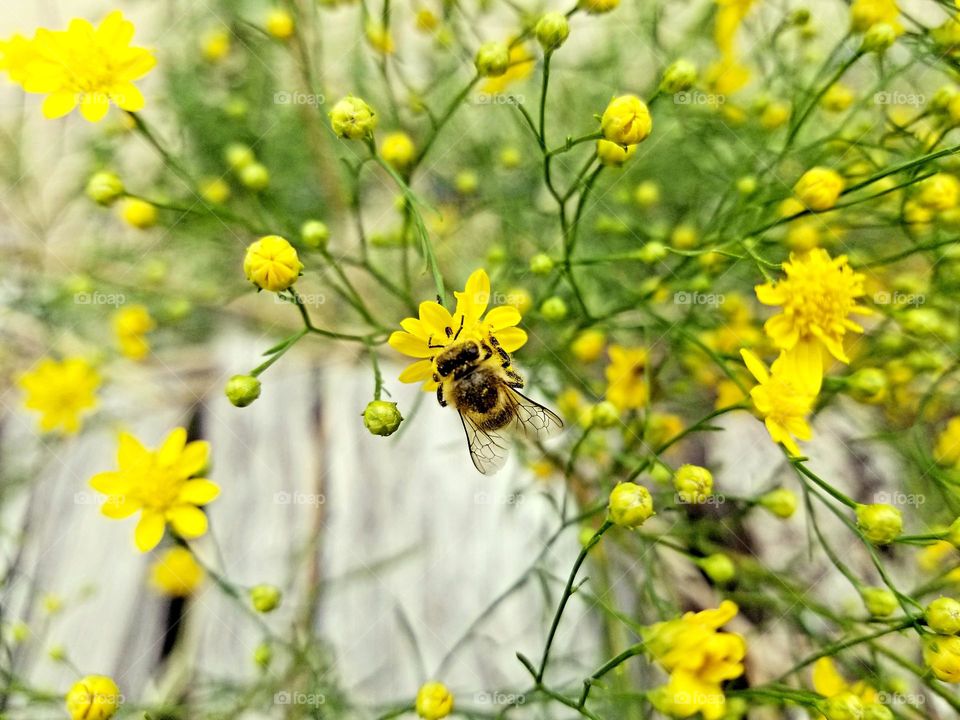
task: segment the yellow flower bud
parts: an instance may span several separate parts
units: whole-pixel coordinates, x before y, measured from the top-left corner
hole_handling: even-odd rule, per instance
[[[620,414],[618,408],[612,403],[608,401],[602,401],[591,407],[589,422],[589,426],[600,428],[609,428],[614,427],[620,423]]]
[[[44,611],[48,614],[53,615],[60,613],[63,608],[63,599],[58,593],[46,593],[41,600]]]
[[[960,637],[956,636],[936,635],[928,635],[923,638],[923,660],[937,678],[945,682],[954,683],[960,682]]]
[[[228,145],[224,152],[224,157],[229,167],[234,171],[238,171],[256,162],[256,157],[253,150],[248,146],[238,143]]]
[[[640,526],[654,514],[652,497],[646,487],[630,482],[622,482],[615,486],[610,494],[608,508],[611,521],[619,526],[627,528],[635,528]]]
[[[862,720],[863,712],[863,703],[860,697],[849,691],[844,691],[827,699],[821,706],[821,711],[828,720]]]
[[[553,296],[544,300],[540,307],[540,311],[544,318],[551,321],[558,321],[562,320],[567,316],[568,308],[564,300],[557,296]]]
[[[420,687],[416,697],[415,708],[418,716],[424,720],[441,720],[449,715],[453,711],[454,703],[454,697],[445,685],[439,682],[428,682]]]
[[[340,138],[355,140],[372,137],[377,124],[377,116],[370,106],[362,99],[352,96],[347,96],[337,102],[329,114],[332,128]]]
[[[188,548],[176,546],[165,550],[151,566],[150,571],[150,583],[153,588],[162,594],[173,597],[185,597],[191,595],[203,581],[205,573]]]
[[[369,403],[362,414],[364,425],[371,434],[384,437],[392,435],[399,428],[403,418],[397,407],[397,403],[385,401],[376,400]]]
[[[244,270],[246,278],[262,289],[275,292],[283,291],[293,285],[303,268],[295,249],[285,238],[274,235],[264,237],[250,245],[247,249],[244,261]]]
[[[270,180],[270,174],[268,169],[260,163],[255,162],[242,168],[239,177],[242,184],[251,190],[258,192],[265,190],[269,186]]]
[[[158,215],[156,207],[150,203],[146,201],[134,198],[127,198],[122,205],[121,216],[124,221],[131,226],[138,229],[145,230],[152,227],[156,224]]]
[[[619,5],[620,0],[580,0],[579,7],[591,14],[600,14],[612,11],[614,9]]]
[[[779,128],[789,119],[791,110],[789,103],[776,101],[768,103],[762,112],[759,120],[761,127],[767,130],[773,130]]]
[[[643,208],[649,208],[657,204],[660,198],[660,189],[656,182],[652,181],[644,181],[637,186],[634,193],[634,200]]]
[[[249,593],[252,606],[258,613],[267,613],[271,612],[281,605],[282,597],[282,592],[275,586],[267,584],[260,584],[250,589]]]
[[[917,200],[923,207],[935,211],[943,211],[955,208],[960,200],[960,183],[955,176],[941,171],[921,182]]]
[[[562,46],[567,39],[570,33],[568,18],[561,12],[548,12],[541,16],[534,29],[535,36],[545,52],[550,52]]]
[[[474,63],[479,75],[486,77],[498,77],[504,75],[509,67],[510,59],[510,52],[508,47],[505,43],[497,41],[490,41],[481,45],[476,54]]]
[[[858,401],[870,404],[882,402],[887,396],[888,383],[886,374],[879,368],[862,368],[851,375],[847,380],[847,387],[850,395]]]
[[[757,179],[753,176],[745,176],[738,179],[736,185],[737,190],[741,195],[746,196],[752,195],[757,189]]]
[[[499,161],[502,167],[506,169],[513,169],[519,166],[522,158],[520,153],[515,147],[506,147],[500,152]]]
[[[698,244],[699,238],[696,228],[687,224],[679,224],[672,230],[670,238],[670,243],[674,248],[683,249],[692,249]]]
[[[952,598],[946,597],[939,597],[928,604],[925,613],[926,622],[932,630],[943,635],[957,635],[960,631],[960,602]]]
[[[522,288],[511,288],[507,293],[505,297],[505,304],[516,308],[521,315],[526,314],[533,304],[533,299],[528,291]]]
[[[272,36],[281,40],[287,40],[293,36],[295,29],[294,19],[290,13],[283,9],[278,8],[270,11],[267,16],[265,23],[265,30]]]
[[[540,275],[545,275],[550,273],[554,267],[554,262],[549,255],[542,253],[538,253],[531,258],[529,267],[532,273]]]
[[[234,375],[228,381],[225,387],[225,395],[235,407],[245,407],[251,404],[260,396],[261,390],[261,383],[257,378],[249,375]]]
[[[721,584],[725,584],[733,580],[736,575],[736,567],[732,559],[727,555],[723,553],[716,553],[700,559],[696,562],[705,573],[714,583]]]
[[[665,69],[661,80],[660,87],[661,91],[668,94],[674,94],[688,90],[693,86],[697,79],[698,73],[696,65],[690,61],[685,59],[678,59]]]
[[[777,517],[784,519],[791,517],[795,513],[797,506],[797,499],[795,493],[785,488],[778,488],[760,497],[759,504]]]
[[[267,669],[271,663],[273,658],[273,654],[271,646],[266,643],[261,643],[254,649],[253,658],[255,664],[262,669]]]
[[[598,158],[603,165],[609,167],[622,167],[625,162],[636,153],[636,145],[632,145],[625,147],[603,139],[598,139],[596,151]]]
[[[638,97],[634,95],[623,95],[613,99],[606,108],[601,119],[601,128],[605,138],[609,141],[623,146],[632,145],[639,143],[646,139],[652,131],[652,119],[645,103]]]
[[[455,186],[458,192],[462,195],[471,195],[475,193],[479,186],[479,180],[475,172],[469,170],[465,170],[458,173],[455,179]]]
[[[887,23],[878,23],[871,26],[864,34],[861,45],[862,52],[882,53],[891,47],[896,41],[898,34],[897,30],[891,25]]]
[[[679,502],[696,504],[705,502],[713,491],[713,477],[710,471],[704,467],[688,464],[679,467],[674,476],[673,483],[678,495]]]
[[[797,199],[805,206],[814,211],[824,211],[834,207],[845,185],[843,178],[834,170],[822,167],[814,167],[803,174],[794,187],[794,193]]]
[[[86,194],[96,203],[103,206],[110,206],[126,192],[122,181],[116,173],[109,171],[101,171],[92,175],[87,184],[86,189]]]
[[[870,542],[876,545],[885,545],[894,541],[902,533],[902,516],[899,510],[891,505],[879,503],[868,505],[857,505],[856,512],[858,526]]]
[[[72,720],[107,720],[114,716],[123,700],[120,690],[114,681],[109,677],[97,675],[91,675],[83,678],[73,685],[66,696],[66,708]]]
[[[592,363],[599,359],[603,353],[606,339],[605,334],[599,330],[589,329],[578,334],[571,344],[571,352],[580,362],[587,363]]]
[[[893,592],[884,587],[868,587],[861,590],[861,596],[865,607],[871,616],[880,618],[890,616],[896,611],[899,606],[897,599]]]
[[[662,261],[669,255],[669,250],[665,244],[656,240],[651,240],[639,248],[636,252],[636,256],[645,264],[652,265]]]
[[[231,47],[231,35],[226,29],[218,28],[209,31],[202,36],[201,43],[201,50],[203,58],[207,61],[213,63],[219,62],[226,58],[230,51]]]
[[[854,93],[847,87],[839,83],[834,83],[824,94],[821,100],[821,105],[827,110],[831,112],[841,112],[849,108],[854,99]]]
[[[201,197],[208,203],[216,205],[221,205],[229,200],[231,193],[229,184],[221,178],[210,178],[202,182],[199,188]]]
[[[386,135],[383,139],[380,151],[382,158],[395,169],[402,172],[409,168],[416,156],[416,149],[412,140],[408,134],[398,131]]]

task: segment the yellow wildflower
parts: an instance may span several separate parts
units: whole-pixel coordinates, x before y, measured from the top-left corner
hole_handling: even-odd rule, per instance
[[[416,149],[413,141],[407,133],[400,131],[386,134],[382,142],[380,153],[384,160],[398,171],[403,171],[407,169],[416,157]]]
[[[295,22],[293,17],[287,10],[280,8],[274,8],[268,13],[265,22],[265,30],[272,36],[281,40],[286,40],[292,37],[295,31]]]
[[[718,720],[725,714],[726,700],[721,685],[724,681],[739,677],[744,671],[743,659],[746,653],[746,643],[740,635],[718,630],[738,613],[737,604],[725,599],[718,608],[705,610],[697,613],[689,612],[679,618],[655,624],[645,629],[642,634],[647,648],[657,663],[670,674],[667,684],[650,693],[650,700],[658,710],[675,717],[690,717],[700,712],[705,720]]]
[[[821,100],[821,105],[827,110],[831,112],[842,112],[849,108],[855,98],[852,90],[848,87],[840,83],[835,83],[828,88]]]
[[[145,106],[143,95],[133,83],[147,75],[156,63],[156,59],[147,49],[130,46],[135,27],[118,10],[107,16],[97,28],[84,19],[73,19],[66,31],[37,30],[33,39],[28,41],[16,36],[8,42],[4,64],[11,79],[21,85],[26,92],[47,95],[42,108],[44,116],[51,119],[65,116],[79,106],[82,116],[90,122],[98,122],[107,114],[111,102],[126,111],[137,112]]]
[[[415,708],[418,716],[426,720],[441,720],[446,717],[453,711],[454,697],[446,686],[438,682],[426,682],[419,690],[416,697]]]
[[[83,358],[67,358],[61,361],[47,357],[39,361],[35,367],[18,378],[18,384],[25,392],[24,407],[40,412],[39,424],[41,432],[51,432],[59,430],[66,434],[74,434],[80,430],[82,416],[96,407],[98,403],[96,392],[101,383],[100,374]]]
[[[933,452],[934,458],[938,464],[945,466],[957,466],[960,462],[960,416],[950,418],[944,430],[938,435]]]
[[[956,208],[960,198],[960,183],[955,176],[948,173],[939,172],[920,183],[919,192],[917,198],[917,202],[926,209],[940,212]]]
[[[388,30],[380,23],[371,21],[365,25],[365,33],[366,39],[372,49],[384,55],[395,53],[395,44],[392,36]]]
[[[427,300],[419,305],[419,318],[407,318],[400,322],[403,330],[394,332],[389,339],[389,345],[401,353],[417,359],[402,372],[399,378],[404,383],[423,382],[422,390],[429,392],[437,389],[437,383],[434,379],[436,355],[448,345],[466,340],[489,341],[492,337],[506,353],[512,353],[527,342],[527,333],[516,327],[522,317],[514,306],[504,305],[486,311],[490,300],[490,280],[485,270],[479,269],[470,274],[463,292],[455,292],[457,303],[453,314],[437,302]]]
[[[301,273],[303,265],[300,261],[296,250],[286,239],[276,235],[269,235],[261,238],[250,245],[246,251],[243,267],[247,279],[261,289],[279,293],[293,285]]]
[[[817,166],[806,171],[799,179],[794,187],[794,194],[804,207],[813,211],[821,212],[834,208],[844,188],[845,183],[843,178],[835,171],[829,168]]]
[[[757,0],[716,0],[718,8],[715,16],[714,41],[717,47],[723,55],[732,55],[735,51],[736,35],[744,19]]]
[[[899,10],[896,0],[854,0],[850,8],[851,28],[853,32],[862,33],[878,24],[885,24],[891,26],[899,34],[903,29],[899,22]]]
[[[616,143],[602,139],[598,139],[596,151],[598,158],[603,165],[609,167],[622,167],[627,160],[635,154],[637,145],[631,145],[624,147]]]
[[[185,597],[191,595],[204,579],[204,572],[194,557],[192,552],[186,548],[179,546],[167,549],[150,567],[150,582],[152,587],[161,594],[173,597]]]
[[[954,683],[960,682],[960,636],[928,635],[923,638],[923,657],[926,664],[937,678],[945,682]]]
[[[601,119],[601,127],[605,140],[624,146],[635,145],[646,139],[652,130],[652,120],[647,105],[638,97],[634,95],[622,95],[611,100],[604,112]]]
[[[221,61],[228,56],[231,48],[231,36],[228,30],[221,28],[215,28],[204,34],[201,40],[201,51],[205,60],[212,63],[216,63]]]
[[[123,203],[120,211],[122,219],[129,225],[137,229],[144,230],[151,228],[156,224],[158,217],[158,212],[156,206],[147,201],[136,198],[127,198]]]
[[[91,675],[83,678],[74,684],[66,696],[66,708],[72,720],[108,720],[114,716],[123,701],[123,697],[116,683],[110,677],[95,675]]]
[[[878,694],[876,690],[865,683],[861,681],[851,684],[846,681],[838,671],[836,665],[832,659],[827,656],[818,660],[814,665],[812,671],[812,683],[815,691],[827,698],[833,697],[846,693],[851,693],[857,697],[866,705],[877,702]]]
[[[126,357],[133,360],[141,360],[147,356],[151,347],[144,336],[155,328],[155,323],[146,308],[141,305],[133,305],[116,311],[113,318],[113,328],[121,353]]]
[[[845,255],[833,259],[824,249],[814,249],[801,256],[792,253],[788,262],[783,263],[785,279],[756,286],[755,291],[760,302],[766,305],[781,306],[783,311],[765,321],[764,330],[777,348],[800,356],[806,364],[805,370],[809,375],[822,374],[822,347],[840,362],[850,363],[843,347],[843,339],[848,330],[859,333],[863,332],[863,328],[848,318],[852,314],[870,315],[870,309],[857,303],[857,299],[864,295],[865,276],[851,270]]]
[[[741,350],[741,354],[748,369],[759,383],[750,392],[756,410],[763,416],[766,427],[773,441],[781,443],[794,455],[800,455],[800,451],[794,439],[809,440],[813,434],[806,419],[811,411],[820,387],[821,377],[811,375],[799,367],[802,363],[792,356],[782,353],[769,369],[750,350]]]
[[[187,442],[186,429],[176,428],[167,437],[159,449],[148,450],[132,435],[123,432],[119,439],[117,462],[119,470],[100,473],[91,478],[90,486],[109,497],[102,507],[102,514],[113,519],[122,519],[141,512],[134,536],[136,546],[143,553],[159,545],[168,522],[176,534],[186,539],[193,539],[205,535],[208,525],[207,516],[198,508],[214,500],[219,495],[219,487],[210,480],[192,477],[208,465],[209,445],[204,441]]]
[[[607,382],[606,398],[621,410],[636,409],[646,405],[648,398],[648,390],[646,374],[648,355],[646,348],[628,348],[618,345],[611,345],[608,350],[610,361],[604,372]]]

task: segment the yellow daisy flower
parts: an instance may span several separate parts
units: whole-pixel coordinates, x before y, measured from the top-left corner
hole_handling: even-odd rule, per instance
[[[797,352],[810,364],[804,370],[810,374],[822,374],[822,354],[811,349],[825,348],[834,358],[844,363],[850,363],[843,347],[843,339],[846,331],[863,332],[863,328],[848,318],[853,313],[866,315],[871,313],[870,309],[856,303],[857,299],[865,295],[865,276],[852,270],[848,264],[846,255],[833,258],[823,249],[814,249],[803,255],[791,254],[790,259],[782,265],[787,278],[755,287],[757,297],[762,304],[782,307],[782,312],[765,321],[764,330],[777,348],[789,352]]]
[[[66,434],[75,434],[81,429],[81,416],[98,406],[96,392],[101,383],[101,375],[83,358],[69,358],[59,361],[45,357],[30,371],[22,374],[18,379],[18,384],[25,392],[24,407],[41,413],[39,425],[42,432],[52,432],[58,429]]]
[[[636,409],[645,406],[649,396],[646,375],[648,356],[646,348],[628,348],[618,345],[611,345],[608,350],[610,361],[604,372],[608,384],[605,397],[620,410]]]
[[[766,427],[773,441],[781,443],[794,455],[801,455],[800,451],[794,439],[809,440],[813,435],[806,418],[810,413],[819,390],[822,377],[808,374],[804,369],[810,365],[796,355],[782,353],[769,370],[753,352],[743,349],[741,354],[748,369],[759,383],[750,392],[756,410],[763,416]]]
[[[98,122],[106,115],[111,102],[124,110],[136,112],[144,107],[145,101],[140,91],[133,83],[148,74],[157,62],[151,51],[130,45],[135,28],[118,10],[107,16],[97,28],[84,19],[73,19],[66,31],[37,30],[33,39],[28,41],[16,36],[6,43],[1,66],[7,70],[11,80],[21,85],[26,92],[47,95],[42,108],[44,116],[52,119],[66,116],[79,106],[81,114],[90,122]]]
[[[198,508],[212,501],[219,495],[219,487],[210,480],[192,477],[208,465],[209,445],[205,440],[186,443],[187,435],[185,428],[176,428],[167,437],[159,449],[148,450],[132,435],[125,433],[120,435],[117,462],[119,470],[97,474],[89,481],[92,488],[108,496],[101,513],[112,519],[122,519],[141,512],[134,536],[136,546],[143,553],[159,545],[168,522],[176,534],[186,539],[194,539],[205,534],[208,527],[207,516]]]
[[[447,345],[469,339],[484,341],[493,338],[505,352],[512,353],[527,342],[527,333],[516,327],[522,317],[515,307],[509,305],[497,306],[486,313],[490,298],[490,280],[485,270],[479,269],[470,274],[463,292],[455,292],[457,303],[453,314],[437,302],[427,301],[419,305],[419,318],[407,318],[400,322],[403,330],[394,332],[389,339],[390,346],[403,354],[418,359],[402,372],[399,378],[404,383],[423,382],[423,390],[429,392],[436,391],[437,383],[433,378],[435,370],[434,359]]]

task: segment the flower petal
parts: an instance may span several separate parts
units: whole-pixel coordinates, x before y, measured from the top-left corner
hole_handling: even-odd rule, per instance
[[[80,100],[80,111],[82,115],[88,122],[95,123],[101,121],[105,116],[109,110],[110,104],[108,96],[102,92],[83,93]]]
[[[119,108],[129,112],[137,112],[143,109],[146,103],[143,94],[136,86],[131,83],[125,83],[112,88],[109,94],[110,98]]]
[[[130,498],[122,495],[112,495],[105,500],[101,508],[101,513],[105,516],[112,519],[122,519],[130,516],[143,507],[137,502]]]
[[[761,383],[766,383],[769,379],[769,374],[766,368],[762,362],[752,351],[745,349],[741,349],[740,353],[747,368],[757,381]]]
[[[419,315],[425,329],[429,335],[433,335],[438,339],[446,340],[447,336],[447,329],[454,331],[452,317],[449,311],[437,302],[431,301],[425,301],[420,304],[419,309]]]
[[[177,474],[183,478],[187,478],[198,473],[206,468],[209,462],[210,446],[208,442],[204,441],[193,441],[186,445],[176,462]]]
[[[194,479],[186,481],[182,486],[178,496],[178,502],[191,505],[204,505],[214,500],[219,495],[220,491],[219,486],[207,479]]]
[[[136,546],[140,552],[147,552],[157,546],[164,535],[165,527],[165,522],[162,514],[153,510],[145,510],[142,514],[135,530],[134,537]]]
[[[399,380],[404,383],[415,383],[432,378],[433,370],[433,363],[429,360],[420,360],[409,365],[403,370],[399,376]]]
[[[434,354],[434,350],[428,347],[427,341],[423,339],[402,331],[397,331],[392,333],[388,341],[391,347],[403,354],[416,358],[426,358],[430,357]]]
[[[67,115],[75,109],[78,103],[78,98],[76,93],[63,91],[65,92],[55,92],[47,96],[44,101],[42,107],[42,112],[45,117],[49,119],[55,119],[63,117]]]
[[[488,327],[495,332],[502,329],[515,326],[521,321],[521,316],[519,312],[515,307],[509,306],[499,306],[491,310],[486,316],[484,320]]]
[[[150,461],[150,452],[130,433],[122,432],[119,437],[117,461],[119,467],[123,470],[130,470],[139,468]]]
[[[128,484],[126,477],[123,473],[113,472],[103,472],[92,477],[89,481],[89,485],[95,490],[106,495],[113,495],[120,494],[127,488]]]
[[[503,349],[508,353],[516,351],[526,343],[528,339],[527,333],[522,329],[514,327],[509,327],[495,332],[495,336]]]
[[[177,534],[186,539],[198,538],[206,533],[208,528],[208,519],[205,513],[193,505],[176,505],[166,512],[166,517]]]
[[[179,427],[171,431],[165,439],[163,443],[156,453],[158,464],[165,467],[169,467],[175,464],[179,459],[185,447],[187,436],[187,432],[185,428]]]

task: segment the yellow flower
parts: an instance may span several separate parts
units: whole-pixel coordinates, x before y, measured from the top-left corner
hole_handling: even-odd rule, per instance
[[[522,320],[519,311],[511,305],[496,306],[484,315],[490,301],[490,280],[485,270],[479,268],[468,277],[464,291],[455,293],[457,304],[453,314],[437,302],[427,300],[419,305],[419,318],[406,318],[400,323],[403,330],[392,333],[389,339],[391,347],[403,354],[417,359],[402,372],[399,378],[401,382],[410,383],[423,382],[422,390],[429,392],[437,389],[437,383],[434,379],[436,357],[446,346],[469,339],[488,342],[492,337],[506,353],[512,353],[527,342],[527,334],[516,326]]]
[[[923,640],[923,655],[924,661],[937,678],[945,682],[954,683],[960,682],[960,636],[926,635]]]
[[[367,41],[373,49],[380,53],[385,55],[394,53],[395,49],[394,41],[392,36],[386,28],[379,22],[368,22],[365,26],[365,34]]]
[[[957,466],[960,462],[960,417],[953,417],[948,422],[946,427],[938,436],[933,452],[933,456],[937,463],[946,466]]]
[[[426,682],[419,690],[416,697],[415,708],[418,716],[426,720],[441,720],[449,715],[453,710],[454,698],[446,686],[438,682]]]
[[[33,39],[28,41],[16,36],[9,41],[4,56],[4,65],[11,79],[21,85],[26,92],[47,95],[42,108],[44,116],[51,119],[65,116],[79,106],[81,114],[90,122],[98,122],[107,114],[111,102],[126,111],[137,112],[145,106],[143,95],[133,83],[147,75],[156,63],[156,59],[147,49],[130,46],[134,31],[134,25],[126,20],[119,10],[107,16],[97,28],[84,19],[73,19],[66,31],[37,30]]]
[[[815,691],[827,698],[833,697],[846,693],[851,693],[860,699],[865,704],[876,703],[878,695],[876,690],[862,681],[850,684],[840,675],[834,662],[831,658],[825,657],[819,659],[814,665],[812,671],[812,683]]]
[[[706,71],[706,82],[711,91],[717,95],[722,97],[734,94],[745,86],[750,80],[751,72],[749,68],[730,56],[725,56],[719,60],[711,64]]]
[[[850,8],[851,30],[858,33],[863,33],[873,26],[881,23],[893,27],[899,34],[903,29],[899,22],[899,10],[896,0],[854,0]]]
[[[831,112],[841,112],[849,108],[854,99],[854,94],[848,87],[840,83],[833,83],[822,97],[821,103],[824,108]]]
[[[679,618],[656,624],[644,629],[642,633],[647,649],[659,665],[670,674],[668,683],[650,693],[650,700],[658,710],[675,717],[687,718],[700,712],[705,720],[719,720],[725,713],[726,701],[721,685],[725,681],[739,677],[744,671],[743,659],[746,653],[746,642],[736,633],[718,632],[719,628],[733,618],[738,612],[737,604],[725,599],[718,608],[705,610],[697,613],[688,612]]]
[[[940,172],[924,180],[920,185],[917,201],[923,207],[930,210],[942,212],[956,207],[960,198],[960,183],[955,176],[947,173]]]
[[[166,550],[150,567],[150,582],[153,588],[162,594],[174,597],[185,597],[192,594],[204,579],[204,572],[194,557],[192,552],[186,548],[177,546]]]
[[[264,237],[248,246],[244,260],[244,272],[248,280],[262,289],[274,292],[280,292],[292,286],[299,276],[303,268],[295,248],[284,238],[274,235]]]
[[[512,84],[527,78],[532,74],[536,60],[524,43],[516,43],[511,46],[509,52],[509,63],[505,72],[499,76],[486,78],[480,89],[482,93],[493,95],[502,93]]]
[[[281,40],[286,40],[292,37],[295,31],[295,25],[294,20],[290,13],[283,9],[277,8],[271,10],[266,17],[265,26],[266,31],[272,36]]]
[[[24,407],[40,412],[39,424],[41,432],[52,432],[58,429],[66,434],[74,434],[80,430],[82,416],[97,406],[98,402],[96,392],[102,382],[100,376],[90,364],[81,358],[68,358],[58,361],[48,357],[39,361],[36,367],[18,377],[18,384],[25,392]]]
[[[826,211],[834,207],[845,186],[843,178],[835,171],[831,169],[817,166],[810,169],[803,174],[794,186],[794,193],[797,198],[806,208],[818,212]]]
[[[811,411],[820,386],[821,377],[810,375],[795,358],[783,352],[768,371],[760,359],[749,350],[741,350],[741,354],[748,369],[759,383],[750,392],[756,410],[763,416],[766,428],[774,441],[783,444],[792,455],[800,455],[800,451],[794,439],[809,440],[813,434],[805,418]]]
[[[763,128],[769,130],[773,130],[782,126],[790,118],[790,104],[782,101],[768,103],[761,114],[759,121]]]
[[[729,56],[734,54],[736,35],[744,19],[756,0],[716,0],[718,7],[715,18],[714,35],[714,41],[721,54]]]
[[[613,167],[622,167],[625,162],[636,153],[636,145],[631,145],[624,147],[616,143],[602,139],[597,140],[597,157],[604,166]]]
[[[756,295],[760,302],[766,305],[782,307],[782,312],[767,320],[763,328],[777,348],[800,355],[809,366],[809,374],[822,374],[822,347],[840,362],[850,363],[843,347],[843,339],[847,330],[859,333],[864,329],[848,318],[852,314],[870,314],[869,308],[857,304],[857,299],[864,295],[865,276],[854,272],[848,264],[846,255],[832,259],[824,249],[814,249],[801,256],[794,254],[782,266],[787,278],[755,287]]]
[[[110,677],[95,675],[91,675],[83,678],[73,685],[66,696],[66,708],[72,720],[108,720],[114,716],[123,700],[123,696],[115,682]]]
[[[601,357],[606,340],[606,336],[602,331],[594,329],[588,329],[578,334],[571,343],[571,352],[580,362],[587,363],[593,363]]]
[[[604,372],[607,382],[606,398],[621,410],[636,409],[646,405],[648,398],[648,389],[646,375],[648,356],[647,350],[643,348],[628,348],[618,345],[611,345],[608,350],[610,361]]]
[[[231,35],[226,29],[219,28],[208,31],[201,40],[201,51],[204,59],[211,63],[215,63],[223,60],[229,54],[231,47]]]
[[[210,480],[192,477],[207,466],[210,446],[204,440],[186,443],[187,435],[185,428],[176,428],[167,437],[159,449],[148,450],[132,435],[125,433],[120,435],[117,460],[118,470],[97,474],[89,481],[92,488],[108,496],[101,513],[110,518],[121,519],[141,512],[134,536],[136,546],[143,553],[159,545],[168,522],[176,534],[186,539],[198,538],[206,533],[208,525],[207,516],[198,508],[212,501],[219,495],[219,487]]]
[[[113,328],[121,353],[126,357],[133,360],[141,360],[146,357],[151,347],[144,336],[155,328],[155,323],[146,308],[141,305],[133,305],[117,311],[113,317]]]
[[[601,129],[606,140],[624,146],[633,145],[641,142],[647,138],[652,130],[652,119],[646,104],[638,97],[634,95],[624,95],[615,98],[609,103],[601,118]]]
[[[580,0],[579,6],[587,12],[593,14],[600,14],[612,11],[614,9],[619,5],[620,0]]]
[[[380,152],[384,160],[397,170],[402,171],[408,168],[416,156],[416,150],[413,141],[407,133],[398,131],[386,135],[383,139]]]
[[[144,230],[148,229],[156,224],[158,215],[156,207],[152,204],[146,201],[135,198],[128,198],[123,203],[121,210],[121,216],[124,221],[131,226],[138,229]]]

